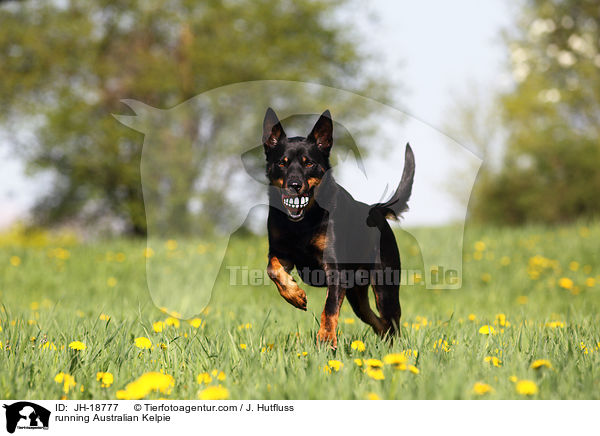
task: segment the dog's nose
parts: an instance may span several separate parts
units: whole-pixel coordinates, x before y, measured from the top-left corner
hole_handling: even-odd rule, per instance
[[[291,189],[295,190],[298,194],[299,193],[302,187],[302,183],[298,180],[292,180],[288,182],[288,188]]]

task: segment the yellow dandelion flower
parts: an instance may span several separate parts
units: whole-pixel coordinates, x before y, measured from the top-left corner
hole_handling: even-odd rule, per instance
[[[343,366],[344,366],[342,362],[338,360],[329,360],[328,362],[328,366],[336,372],[339,372]]]
[[[578,271],[580,266],[578,262],[574,261],[573,261],[569,263],[569,269],[572,271]]]
[[[323,372],[326,374],[331,374],[331,368],[329,366],[325,365],[323,368]]]
[[[368,399],[366,400],[381,400],[381,398],[375,393],[369,393],[366,398]]]
[[[360,340],[356,340],[351,343],[351,348],[359,352],[364,352],[366,348],[365,344],[361,341]]]
[[[560,287],[568,290],[572,289],[574,284],[572,280],[571,279],[566,277],[563,277],[559,279],[558,284]]]
[[[178,245],[176,240],[170,239],[165,243],[167,250],[172,251],[176,250]]]
[[[110,320],[110,316],[104,313],[102,313],[99,315],[99,319],[103,321],[108,321]]]
[[[375,380],[384,380],[385,378],[384,374],[381,368],[373,367],[368,367],[365,371],[366,375]]]
[[[166,317],[165,324],[168,326],[172,326],[176,328],[179,328],[180,326],[180,322],[178,318],[171,316],[167,318]]]
[[[188,323],[194,328],[199,328],[202,324],[202,320],[199,318],[194,318],[188,321]]]
[[[352,318],[345,318],[343,322],[345,323],[343,324],[346,324],[351,325],[355,323],[355,320]]]
[[[162,332],[166,325],[163,321],[158,321],[153,323],[153,330],[158,333]]]
[[[197,376],[197,382],[200,384],[208,384],[212,382],[212,377],[206,372],[202,373]]]
[[[482,273],[480,278],[484,283],[488,283],[490,282],[492,278],[491,274],[486,272],[487,273]]]
[[[472,313],[468,315],[469,322],[470,321],[476,321],[477,318],[475,314]]]
[[[363,363],[362,359],[357,359],[359,358],[355,359],[354,358],[354,362],[358,367],[362,367]]]
[[[219,385],[220,386],[210,386],[206,388],[198,393],[198,398],[201,400],[226,400],[229,396],[229,391],[225,388]]]
[[[66,373],[62,372],[60,372],[55,376],[54,380],[56,383],[63,384],[63,392],[67,395],[69,391],[76,386],[76,382],[74,377]]]
[[[54,343],[49,341],[47,341],[42,345],[40,345],[40,349],[45,350],[56,351],[57,348],[56,347]]]
[[[517,376],[513,375],[512,374],[509,378],[509,382],[510,380],[511,382],[516,383],[518,380]]]
[[[480,252],[485,250],[486,248],[486,244],[482,241],[477,241],[474,245],[476,251]]]
[[[408,368],[409,371],[414,374],[417,375],[421,372],[420,371],[417,367],[413,365],[409,365]]]
[[[385,364],[393,366],[395,369],[405,371],[407,368],[406,364],[408,359],[405,353],[392,353],[394,354],[389,354],[384,357]]]
[[[226,377],[225,373],[216,369],[213,369],[211,373],[212,376],[216,378],[220,381],[224,381]]]
[[[151,340],[145,337],[137,337],[139,338],[135,338],[135,345],[137,348],[144,349],[152,349],[152,345]]]
[[[521,380],[517,382],[516,387],[517,392],[522,395],[534,395],[538,393],[538,388],[535,382],[528,380]]]
[[[383,367],[383,363],[382,361],[378,359],[370,358],[371,359],[367,359],[363,362],[369,367],[374,368],[381,368]]]
[[[9,260],[11,265],[15,267],[18,267],[21,263],[21,258],[18,256],[11,256]]]
[[[476,382],[473,387],[473,392],[478,395],[483,395],[489,393],[493,391],[493,388],[488,384],[481,382]]]
[[[307,356],[308,353],[305,350],[304,352],[298,353],[297,354],[298,357],[303,357]]]
[[[79,341],[74,341],[69,344],[69,348],[70,348],[77,351],[83,351],[87,348],[85,344],[83,342]]]
[[[110,387],[113,383],[114,381],[114,377],[112,373],[108,372],[98,372],[96,376],[97,380],[101,382],[101,387],[106,388]]]
[[[107,280],[107,285],[110,287],[115,287],[117,284],[117,279],[114,277],[109,277]]]
[[[510,257],[506,256],[502,256],[500,260],[500,264],[503,266],[508,266],[511,262],[511,261]]]
[[[483,326],[479,328],[478,332],[481,334],[486,335],[494,334],[495,332],[493,326],[487,325],[483,325]]]
[[[143,254],[145,258],[151,258],[154,254],[154,250],[152,248],[148,247],[144,249]]]
[[[596,279],[592,277],[588,277],[585,282],[586,286],[590,287],[594,287],[596,283]]]
[[[538,359],[531,363],[531,368],[535,369],[539,369],[543,367],[552,368],[551,362],[549,360],[545,359]]]
[[[242,350],[246,350],[247,349],[247,345],[244,343],[240,343],[239,346]]]
[[[487,356],[484,358],[484,362],[488,363],[496,367],[500,367],[502,363],[502,362],[498,357],[494,356]]]
[[[504,313],[500,313],[496,315],[496,322],[501,326],[506,326],[507,322],[506,321],[506,316]]]
[[[122,390],[116,391],[117,399],[125,399],[130,400],[143,398],[152,392],[159,392],[165,394],[169,394],[174,384],[174,379],[170,375],[158,372],[149,372],[144,374],[134,381],[130,383]]]

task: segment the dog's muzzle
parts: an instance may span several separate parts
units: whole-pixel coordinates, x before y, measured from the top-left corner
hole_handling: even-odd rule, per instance
[[[303,217],[305,210],[309,203],[310,199],[308,194],[290,194],[282,193],[282,202],[284,206],[288,212],[289,217],[293,220],[299,220]]]

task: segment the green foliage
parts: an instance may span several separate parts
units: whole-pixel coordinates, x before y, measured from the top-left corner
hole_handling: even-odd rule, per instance
[[[515,399],[524,398],[509,377],[534,381],[540,390],[532,399],[599,399],[600,329],[600,259],[597,247],[600,242],[600,223],[588,226],[536,227],[505,229],[467,227],[464,252],[465,272],[463,289],[450,291],[428,291],[417,285],[401,287],[402,333],[392,345],[382,342],[369,327],[356,318],[347,302],[343,303],[339,329],[339,346],[336,353],[316,346],[316,334],[326,291],[303,285],[308,295],[308,312],[299,311],[285,302],[267,277],[264,285],[231,284],[229,266],[247,266],[249,270],[265,271],[267,244],[266,238],[236,236],[232,239],[208,309],[201,313],[202,326],[197,329],[182,319],[179,327],[166,325],[161,332],[154,332],[153,324],[168,317],[154,306],[145,285],[145,246],[141,241],[115,240],[99,244],[63,245],[65,241],[49,239],[30,244],[19,236],[0,248],[0,287],[2,303],[0,310],[0,391],[3,398],[58,399],[64,395],[64,384],[53,381],[60,371],[74,376],[76,383],[66,396],[70,399],[115,399],[118,391],[147,371],[164,371],[175,379],[171,394],[152,393],[147,398],[195,399],[202,388],[196,381],[198,375],[216,369],[226,374],[226,380],[211,380],[210,385],[222,384],[233,399],[365,399],[370,392],[387,399],[455,399],[464,398]],[[385,380],[373,380],[353,360],[377,358],[410,349],[418,351],[418,358],[410,357],[420,374],[384,367]],[[419,252],[412,239],[400,234],[398,238],[404,269],[419,269]],[[111,387],[102,387],[95,374],[109,371],[115,376]],[[136,337],[148,337],[155,348],[143,351],[134,346]],[[480,397],[472,391],[476,382],[488,383],[494,390]],[[332,358],[345,364],[339,372],[326,373],[323,369]],[[547,358],[554,368],[531,369],[532,361]],[[67,346],[78,339],[88,347],[83,351],[71,351]],[[495,334],[485,335],[478,333],[483,325],[492,325]],[[358,339],[367,346],[363,353],[350,347]],[[501,360],[500,367],[484,361],[488,355]],[[568,290],[560,285],[561,277],[571,280]],[[57,350],[39,349],[46,343],[53,343]],[[438,229],[435,239],[454,229]]]
[[[502,126],[506,131],[506,149],[501,168],[498,172],[490,168],[483,172],[474,190],[471,212],[474,217],[486,221],[514,224],[526,222],[559,222],[572,220],[578,217],[597,215],[600,211],[600,203],[595,199],[600,189],[600,128],[600,18],[597,1],[557,0],[526,0],[515,31],[507,34],[505,39],[510,50],[512,72],[515,80],[514,89],[499,95],[497,100]]]
[[[144,234],[146,230],[140,175],[140,158],[143,136],[118,123],[110,114],[127,111],[120,101],[125,98],[138,100],[154,107],[165,108],[174,106],[200,93],[228,84],[261,79],[297,80],[345,88],[377,98],[383,97],[387,85],[374,76],[364,73],[362,67],[369,57],[360,50],[349,26],[335,18],[338,9],[347,3],[342,0],[309,0],[280,2],[275,0],[224,2],[219,1],[163,0],[149,3],[139,0],[116,2],[102,0],[91,2],[23,1],[0,4],[0,52],[4,53],[1,65],[0,102],[3,108],[0,120],[4,128],[13,130],[13,147],[23,155],[32,171],[49,170],[56,176],[47,196],[36,205],[35,215],[41,223],[58,223],[75,218],[86,221],[107,218],[119,222],[133,233]],[[209,192],[213,214],[224,209],[222,192]],[[172,213],[181,217],[179,201]],[[183,133],[190,136],[190,128]]]

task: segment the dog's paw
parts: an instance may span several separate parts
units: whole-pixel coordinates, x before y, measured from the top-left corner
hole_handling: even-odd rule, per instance
[[[329,331],[323,328],[320,328],[317,334],[317,344],[327,345],[331,348],[335,350],[337,347],[337,337],[334,331]]]
[[[298,287],[297,287],[291,292],[287,293],[284,297],[288,302],[297,308],[306,311],[307,309],[307,297],[305,291]]]

